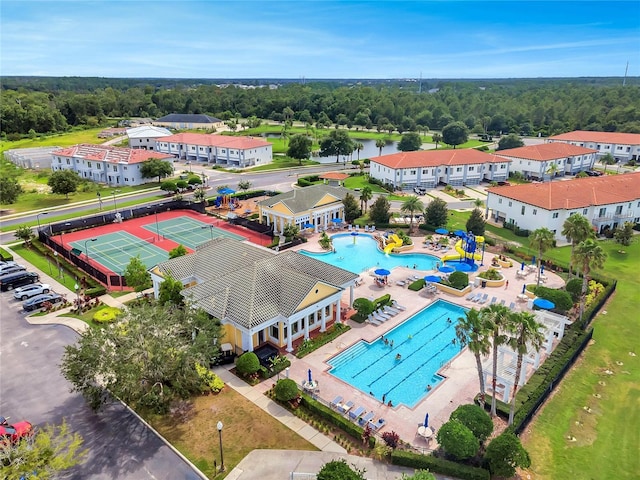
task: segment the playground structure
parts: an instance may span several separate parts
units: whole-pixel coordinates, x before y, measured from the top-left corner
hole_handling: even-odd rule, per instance
[[[386,240],[386,244],[383,250],[385,254],[387,254],[393,251],[393,249],[399,247],[403,245],[403,241],[399,238],[397,234],[390,234]]]
[[[481,236],[477,236],[470,233],[466,233],[456,243],[454,248],[458,254],[450,254],[442,257],[442,262],[453,261],[458,261],[467,263],[473,265],[475,260],[482,261],[482,254],[476,252],[477,249],[484,245],[485,239]]]

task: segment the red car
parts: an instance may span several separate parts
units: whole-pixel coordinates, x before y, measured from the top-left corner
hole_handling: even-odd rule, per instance
[[[32,424],[26,421],[22,421],[12,424],[8,424],[6,417],[0,417],[0,441],[7,440],[14,442],[29,436],[33,433],[33,428]]]

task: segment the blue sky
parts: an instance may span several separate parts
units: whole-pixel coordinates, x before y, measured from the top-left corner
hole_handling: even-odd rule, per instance
[[[477,1],[351,1],[297,0],[251,1],[117,0],[89,2],[74,0],[58,1],[0,0],[0,74],[9,75],[205,78],[418,78],[474,78],[622,76],[629,61],[629,76],[640,76],[640,0],[616,2],[508,1],[491,2]]]

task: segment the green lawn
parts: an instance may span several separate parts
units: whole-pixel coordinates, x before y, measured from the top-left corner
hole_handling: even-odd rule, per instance
[[[65,147],[83,143],[96,144],[103,143],[105,139],[99,139],[98,135],[105,127],[96,128],[55,135],[38,137],[34,139],[23,139],[15,141],[0,141],[0,153],[10,149],[27,148],[55,146]]]
[[[638,478],[640,463],[638,452],[640,425],[640,367],[639,335],[640,281],[640,242],[635,238],[635,243],[627,248],[610,241],[603,241],[602,245],[609,255],[603,274],[618,279],[617,291],[610,302],[595,320],[594,343],[587,348],[575,367],[567,376],[551,399],[545,404],[522,438],[532,458],[531,471],[536,479],[593,479],[598,478],[627,479]],[[559,260],[568,260],[570,247],[552,250],[549,256]],[[590,407],[593,412],[587,413],[583,407]],[[605,370],[613,371],[612,375],[605,374]],[[637,357],[631,356],[629,352],[638,353]]]
[[[12,246],[11,249],[29,263],[41,271],[57,279],[57,281],[72,291],[73,291],[77,281],[70,273],[65,270],[63,272],[63,278],[59,278],[57,274],[56,275],[57,267],[56,262],[54,257],[43,258],[38,251],[34,249],[27,248],[23,245],[19,245],[17,246]]]

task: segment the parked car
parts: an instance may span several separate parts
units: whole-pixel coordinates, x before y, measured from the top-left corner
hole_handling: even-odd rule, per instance
[[[596,171],[585,171],[585,173],[589,176],[602,176],[603,174],[602,172]]]
[[[23,271],[27,268],[23,266],[15,263],[11,264],[0,265],[0,275],[3,275],[16,272],[19,271]]]
[[[423,195],[426,194],[426,188],[418,186],[414,187],[414,192],[419,195]]]
[[[497,182],[498,184],[498,186],[509,186],[511,185],[510,182],[506,181],[501,181]]]
[[[31,423],[27,421],[22,421],[11,424],[8,423],[8,419],[0,416],[0,441],[7,440],[11,442],[15,442],[25,437],[30,436],[33,432],[33,427]]]
[[[50,292],[51,288],[49,284],[36,283],[28,285],[15,289],[14,294],[14,298],[23,301],[34,296],[42,294],[46,294]]]
[[[54,304],[59,303],[63,301],[63,297],[61,295],[54,293],[47,294],[38,295],[27,300],[23,303],[23,310],[27,311],[31,311],[36,310],[43,307],[43,305],[47,302]]]
[[[5,291],[9,290],[26,285],[35,283],[39,281],[39,274],[22,270],[15,272],[0,276],[0,291]]]

